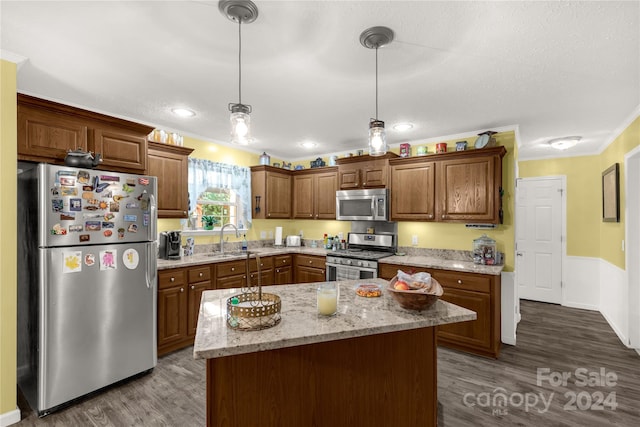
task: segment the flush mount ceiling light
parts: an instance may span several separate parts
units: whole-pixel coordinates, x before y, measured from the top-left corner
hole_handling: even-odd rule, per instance
[[[401,132],[407,131],[413,128],[413,124],[409,123],[399,123],[393,126],[394,131],[395,130]]]
[[[565,137],[552,139],[547,142],[553,148],[560,150],[565,150],[570,148],[576,145],[583,137],[577,136],[568,136],[570,137]]]
[[[303,147],[309,149],[316,147],[318,145],[314,142],[310,141],[306,141],[299,144]]]
[[[369,127],[369,155],[374,156],[384,155],[388,151],[384,122],[378,119],[378,49],[390,43],[394,37],[394,32],[388,27],[377,26],[369,28],[363,31],[360,36],[360,43],[365,47],[371,49],[375,49],[375,80],[376,90],[375,95],[376,113],[375,118],[370,120]]]
[[[186,108],[182,108],[178,107],[179,108],[173,108],[171,109],[172,113],[180,117],[192,117],[196,115],[196,113],[192,110]]]
[[[227,106],[231,112],[230,118],[232,142],[237,144],[246,145],[251,141],[250,128],[250,114],[252,110],[251,106],[242,103],[241,96],[241,74],[242,70],[241,57],[242,50],[241,33],[241,27],[243,23],[247,24],[255,21],[258,15],[258,11],[257,7],[252,1],[246,0],[219,0],[219,11],[231,21],[238,23],[239,44],[238,55],[239,72],[238,87],[239,96],[238,103],[231,103]]]

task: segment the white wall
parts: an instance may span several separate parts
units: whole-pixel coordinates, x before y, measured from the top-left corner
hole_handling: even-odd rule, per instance
[[[616,333],[624,345],[629,346],[629,321],[628,300],[629,290],[627,281],[626,272],[618,267],[604,260],[600,260],[600,273],[599,277],[600,285],[600,311],[612,328]]]
[[[575,308],[594,310],[599,310],[600,304],[600,258],[566,256],[563,275],[562,305]]]
[[[511,272],[501,272],[501,342],[512,345],[516,345],[516,327],[520,319],[519,310],[519,305],[517,291],[517,287],[515,284],[515,273]]]

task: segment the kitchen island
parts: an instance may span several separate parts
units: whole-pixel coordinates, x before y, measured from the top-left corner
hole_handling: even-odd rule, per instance
[[[381,279],[373,279],[366,282],[381,284],[384,294],[378,298],[366,298],[355,295],[355,287],[362,281],[341,281],[337,316],[325,317],[316,314],[316,289],[319,283],[271,286],[265,291],[279,295],[282,302],[282,320],[276,327],[259,331],[236,331],[226,326],[226,299],[240,292],[236,289],[205,291],[202,298],[194,347],[194,358],[207,359],[207,426],[329,426],[356,425],[379,426],[436,426],[437,412],[436,325],[475,320],[475,312],[441,301],[421,313],[402,309],[384,288],[388,282]]]

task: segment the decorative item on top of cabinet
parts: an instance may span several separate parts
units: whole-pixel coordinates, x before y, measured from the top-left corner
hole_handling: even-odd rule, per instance
[[[484,356],[495,358],[499,356],[501,341],[501,276],[461,272],[412,266],[380,263],[380,277],[388,280],[395,276],[399,269],[408,273],[414,273],[423,271],[428,272],[440,283],[444,291],[440,299],[477,312],[477,319],[473,321],[438,326],[438,344],[443,346]]]
[[[193,344],[202,292],[213,288],[211,270],[210,265],[181,268],[158,271],[158,309],[157,313],[158,355],[162,355]]]
[[[147,153],[146,135],[154,128],[148,126],[22,94],[17,94],[17,117],[18,121],[17,138],[18,160],[36,161],[62,165],[69,150],[81,150],[101,153],[103,161],[97,168],[108,170],[133,173],[143,173],[146,167]]]
[[[157,177],[158,195],[158,217],[163,218],[187,218],[188,214],[188,156],[194,149],[179,146],[153,142],[149,142],[148,161],[148,168],[146,174]]]
[[[339,189],[380,188],[386,188],[388,185],[388,177],[389,159],[394,159],[400,157],[396,154],[388,151],[385,155],[374,157],[367,155],[337,159],[338,169],[338,181]]]
[[[304,219],[336,219],[336,213],[337,167],[326,167],[319,169],[313,169],[297,171],[293,174],[293,193],[292,197],[293,203],[293,218]]]
[[[252,207],[253,218],[258,219],[286,219],[291,218],[291,171],[264,165],[251,167]],[[257,201],[262,200],[262,206],[258,208]]]

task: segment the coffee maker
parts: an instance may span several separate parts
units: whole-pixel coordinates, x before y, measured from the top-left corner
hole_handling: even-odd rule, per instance
[[[181,231],[167,231],[160,233],[159,252],[159,258],[171,260],[176,260],[181,258]]]

